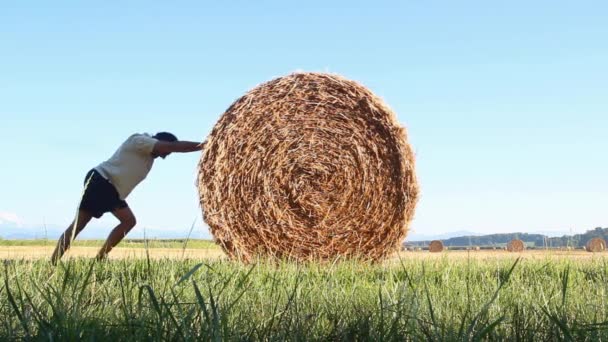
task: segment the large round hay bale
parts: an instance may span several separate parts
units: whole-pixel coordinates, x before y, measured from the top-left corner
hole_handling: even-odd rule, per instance
[[[377,260],[398,250],[408,231],[418,197],[418,190],[413,151],[407,140],[406,131],[398,122],[394,113],[374,94],[359,84],[336,75],[317,73],[295,73],[257,86],[232,104],[221,117],[208,138],[200,160],[198,183],[203,216],[217,242],[230,257],[247,261],[259,255],[300,260],[356,257]]]
[[[586,245],[585,249],[589,252],[601,252],[606,250],[606,241],[602,238],[597,237],[589,240]]]
[[[444,244],[439,240],[434,240],[430,242],[429,247],[429,251],[433,253],[442,252],[444,249]]]
[[[525,247],[525,245],[523,241],[519,239],[512,239],[507,245],[507,250],[510,252],[520,252],[524,251]]]

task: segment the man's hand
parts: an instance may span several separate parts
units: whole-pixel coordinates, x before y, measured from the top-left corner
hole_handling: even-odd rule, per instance
[[[159,141],[154,145],[153,154],[160,155],[165,155],[176,152],[179,153],[185,153],[198,151],[202,150],[204,143],[185,141],[177,141],[173,142]]]

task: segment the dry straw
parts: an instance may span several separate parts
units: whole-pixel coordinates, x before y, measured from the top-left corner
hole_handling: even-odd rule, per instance
[[[259,85],[234,102],[221,117],[210,135],[200,160],[198,183],[203,215],[216,241],[230,257],[245,261],[261,256],[303,260],[342,257],[358,257],[377,260],[398,250],[408,231],[418,197],[418,189],[412,148],[407,141],[406,131],[398,122],[395,115],[378,97],[359,84],[336,75],[317,73],[296,73]]]
[[[525,247],[525,245],[523,241],[519,239],[512,239],[507,245],[507,250],[510,252],[520,252],[524,251]]]
[[[603,238],[595,237],[597,238],[593,238],[587,242],[586,246],[586,250],[589,252],[601,252],[606,250],[606,242]]]
[[[444,244],[442,243],[443,242],[438,240],[434,240],[430,242],[429,247],[429,251],[433,253],[442,252],[444,249]]]

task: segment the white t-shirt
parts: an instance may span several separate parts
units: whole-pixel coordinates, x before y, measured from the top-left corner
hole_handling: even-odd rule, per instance
[[[107,179],[113,184],[122,200],[124,200],[139,183],[145,179],[152,167],[154,162],[154,158],[151,154],[155,145],[158,140],[153,138],[147,134],[133,134],[122,144],[110,159],[100,164],[95,168],[103,177]]]

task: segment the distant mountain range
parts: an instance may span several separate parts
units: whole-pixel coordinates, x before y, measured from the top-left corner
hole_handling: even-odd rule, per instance
[[[409,242],[425,241],[438,240],[442,240],[449,239],[454,237],[463,236],[478,236],[483,234],[473,232],[469,231],[456,231],[454,232],[450,232],[439,234],[423,234],[415,232],[411,232],[407,234],[406,241]]]
[[[480,233],[471,231],[463,230],[458,231],[450,232],[439,234],[425,234],[419,233],[415,231],[409,232],[406,238],[406,242],[420,242],[436,240],[445,240],[458,237],[462,237],[477,236],[475,237],[490,235],[486,233]],[[538,230],[540,231],[528,232],[520,232],[516,234],[536,234],[545,236],[550,237],[560,237],[566,235],[574,235],[576,232],[572,230]]]
[[[465,234],[467,235],[445,238],[434,238],[433,240],[441,240],[444,245],[453,247],[470,246],[503,246],[513,239],[519,239],[525,242],[527,246],[546,247],[583,247],[589,239],[596,237],[600,237],[608,241],[608,228],[597,227],[582,234],[565,235],[559,236],[551,236],[543,234],[517,233],[480,235]],[[418,247],[423,247],[428,245],[431,241],[431,239],[425,240],[408,240],[403,244]]]
[[[19,224],[14,222],[1,221],[0,224],[0,238],[13,240],[24,239],[56,239],[62,234],[66,227],[56,225],[36,226]],[[187,238],[191,229],[170,230],[162,229],[145,229],[142,227],[135,227],[129,234],[129,238],[137,239],[147,237],[153,239]],[[78,237],[82,239],[102,239],[106,238],[110,231],[109,229],[85,229]],[[209,239],[210,237],[208,233],[195,228],[191,233],[190,238],[203,239]]]
[[[485,235],[469,231],[458,231],[432,235],[412,232],[408,235],[405,244],[415,246],[426,246],[433,240],[441,240],[446,246],[482,246],[503,245],[515,238],[521,239],[529,245],[541,246],[545,245],[556,246],[577,246],[584,245],[589,238],[599,236],[608,240],[608,228],[602,228],[598,227],[583,234],[568,235],[567,232],[560,231],[544,232],[540,234],[521,233],[493,234]],[[55,225],[33,226],[9,220],[4,216],[0,221],[0,239],[57,239],[66,227]],[[145,229],[141,227],[137,227],[129,233],[129,237],[134,239],[146,237],[153,239],[171,239],[188,237],[190,229]],[[106,238],[110,228],[100,229],[85,229],[78,238],[84,239],[101,239]],[[189,237],[199,239],[209,239],[211,234],[199,227],[193,230]]]

